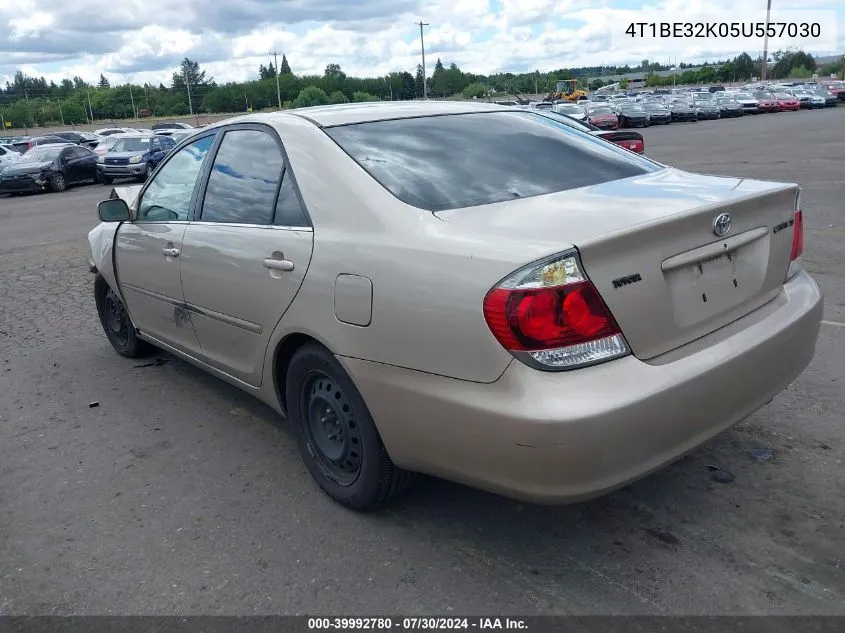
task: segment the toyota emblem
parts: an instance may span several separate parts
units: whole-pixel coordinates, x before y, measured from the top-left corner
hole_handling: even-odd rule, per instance
[[[729,213],[722,213],[717,216],[713,222],[713,231],[716,236],[721,237],[727,234],[730,230],[732,226],[732,219]]]

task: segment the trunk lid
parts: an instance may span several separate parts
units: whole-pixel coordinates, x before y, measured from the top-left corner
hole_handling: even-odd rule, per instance
[[[491,248],[499,241],[526,243],[526,252],[557,252],[576,246],[587,273],[615,317],[636,357],[648,360],[701,337],[749,313],[775,297],[783,283],[789,266],[797,185],[700,175],[669,168],[636,177],[534,198],[436,213],[454,229],[489,239]],[[713,223],[724,212],[731,216],[730,231],[719,237]]]

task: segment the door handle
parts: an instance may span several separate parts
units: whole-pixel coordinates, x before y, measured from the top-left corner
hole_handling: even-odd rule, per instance
[[[162,250],[162,254],[168,257],[178,257],[181,251],[177,248],[165,248],[163,249]]]
[[[265,258],[263,262],[264,267],[272,270],[276,270],[288,272],[294,270],[294,262],[284,259]]]

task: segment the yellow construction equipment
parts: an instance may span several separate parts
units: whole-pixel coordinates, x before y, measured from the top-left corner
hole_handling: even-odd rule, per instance
[[[587,98],[587,92],[577,88],[577,80],[573,79],[569,80],[561,80],[557,81],[555,91],[551,92],[544,100],[548,102],[563,100],[575,102],[581,99]]]

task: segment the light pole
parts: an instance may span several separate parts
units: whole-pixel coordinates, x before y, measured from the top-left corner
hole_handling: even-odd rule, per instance
[[[282,104],[280,94],[280,84],[279,80],[280,70],[278,66],[277,56],[277,52],[272,52],[274,60],[275,78],[276,80],[278,107],[280,111],[282,108]]]
[[[193,116],[193,112],[191,95],[189,79],[187,65],[184,71],[184,77],[186,85],[189,105],[189,111],[191,116]]]
[[[764,35],[764,44],[762,65],[761,74],[761,82],[765,82],[767,75],[767,66],[768,44],[768,29],[770,22],[771,0],[767,0],[766,25],[766,31]]]
[[[420,29],[421,50],[422,62],[423,88],[423,96],[424,100],[427,100],[427,84],[425,62],[424,34],[423,29],[424,27],[430,25],[420,20],[417,24]]]

